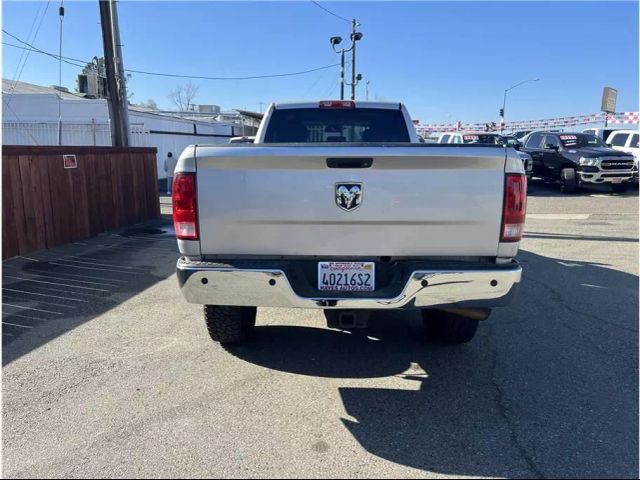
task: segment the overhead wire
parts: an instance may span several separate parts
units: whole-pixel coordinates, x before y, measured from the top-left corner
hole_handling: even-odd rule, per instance
[[[352,21],[345,18],[331,11],[316,1],[315,0],[311,0],[312,3],[329,14],[337,18],[349,23],[352,23]]]
[[[11,106],[9,102],[5,102],[5,107],[9,109],[20,123],[26,123],[19,116]],[[25,132],[31,137],[31,138],[34,142],[35,145],[39,145],[39,143],[35,137],[30,133],[28,129],[19,129],[19,130],[24,136]]]
[[[222,77],[165,73],[163,72],[154,72],[128,68],[126,72],[144,75],[178,78],[206,80],[214,80],[218,81],[231,80],[235,81],[240,80],[245,80],[273,78],[302,75],[336,67],[341,64],[335,63],[301,71],[272,74],[268,74],[244,76]],[[66,63],[74,64],[73,62],[91,63],[90,61],[61,56],[40,49],[3,29],[3,32],[25,46],[25,47],[16,46],[4,41],[3,44],[17,48],[24,48],[28,47],[34,51],[51,57],[57,59],[61,59]]]
[[[44,4],[40,4],[33,19],[30,29],[27,35],[27,40],[30,40],[32,34],[37,21],[40,16],[40,13]],[[18,77],[18,73],[24,59],[25,55],[29,55],[26,51],[22,51],[19,59],[13,76],[11,81],[15,81]]]
[[[22,65],[18,64],[19,70],[17,76],[14,74],[13,84],[11,90],[12,94],[17,86],[17,84],[28,61],[31,52],[27,52]],[[51,2],[51,0],[48,0],[43,13],[41,17],[32,39],[27,38],[31,42],[35,42]],[[5,102],[8,107],[11,102],[11,96]],[[34,19],[34,24],[37,17],[37,13]],[[31,34],[32,29],[31,27],[29,35]],[[18,71],[18,69],[15,70]]]

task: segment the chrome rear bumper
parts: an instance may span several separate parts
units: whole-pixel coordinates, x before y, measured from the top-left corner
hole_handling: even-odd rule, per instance
[[[508,305],[516,293],[521,277],[522,268],[514,261],[505,265],[491,265],[480,268],[460,269],[416,270],[410,274],[400,294],[391,298],[377,298],[370,296],[357,297],[335,294],[327,296],[326,292],[318,292],[318,296],[302,296],[296,293],[283,269],[244,268],[240,269],[225,265],[203,262],[191,262],[182,257],[177,264],[178,279],[182,293],[188,302],[198,304],[276,307],[361,309],[419,308],[428,307],[494,307]]]

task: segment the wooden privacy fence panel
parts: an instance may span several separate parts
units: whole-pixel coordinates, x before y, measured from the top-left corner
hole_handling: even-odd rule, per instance
[[[91,237],[107,231],[159,218],[160,210],[157,182],[156,159],[156,148],[14,146],[3,146],[2,159],[2,257],[6,258]],[[63,155],[76,155],[77,168],[64,168]]]

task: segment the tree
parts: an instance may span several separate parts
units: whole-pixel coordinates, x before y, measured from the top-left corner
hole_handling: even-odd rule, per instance
[[[94,57],[93,62],[86,64],[83,68],[81,74],[89,74],[93,73],[99,75],[97,76],[106,77],[106,71],[104,57]]]
[[[86,64],[83,68],[81,73],[85,75],[90,74],[96,74],[100,77],[106,77],[106,72],[105,61],[104,57],[94,57],[92,62]],[[131,74],[125,74],[125,86],[129,86],[129,81],[131,78]],[[134,93],[127,88],[127,100],[129,100],[133,97]]]
[[[200,87],[189,83],[185,85],[181,85],[177,87],[169,93],[168,97],[178,109],[180,111],[189,111],[194,104],[193,101],[197,94]]]
[[[158,110],[158,106],[156,102],[152,99],[149,99],[145,102],[143,102],[139,105],[142,106],[142,107],[154,110]]]

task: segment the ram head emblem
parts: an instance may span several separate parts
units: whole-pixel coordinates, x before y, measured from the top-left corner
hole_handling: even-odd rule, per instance
[[[335,188],[335,193],[336,203],[338,207],[346,211],[352,211],[361,205],[363,194],[363,187],[362,183],[336,183]]]

